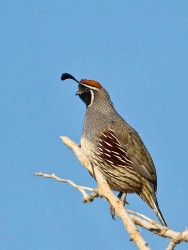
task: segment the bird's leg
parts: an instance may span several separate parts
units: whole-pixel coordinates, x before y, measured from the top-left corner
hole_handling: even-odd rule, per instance
[[[127,193],[124,193],[120,192],[117,197],[121,200],[124,206],[126,205],[124,204],[129,204],[126,200]]]
[[[118,196],[117,196],[122,202],[125,207],[125,204],[129,204],[130,203],[126,202],[126,197],[127,193],[119,192]],[[110,204],[109,211],[110,209],[110,213],[112,217],[112,219],[116,220],[115,219],[115,211],[114,207]]]

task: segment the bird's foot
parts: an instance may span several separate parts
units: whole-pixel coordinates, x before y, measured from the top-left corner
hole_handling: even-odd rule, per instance
[[[124,206],[126,205],[124,204],[129,204],[126,200],[126,195],[128,194],[120,192],[117,197],[121,200]],[[115,220],[115,209],[110,203],[109,211],[110,209],[110,213],[111,215],[113,220]]]

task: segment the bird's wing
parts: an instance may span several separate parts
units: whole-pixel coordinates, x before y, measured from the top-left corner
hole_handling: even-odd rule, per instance
[[[152,160],[143,143],[136,132],[136,134],[130,134],[130,138],[126,138],[122,143],[123,138],[117,135],[113,129],[109,128],[109,129],[105,130],[101,133],[99,137],[97,146],[102,160],[114,167],[118,167],[118,166],[132,169],[133,170],[148,180],[156,186],[157,182],[155,168],[153,164]],[[133,131],[130,132],[133,133]]]

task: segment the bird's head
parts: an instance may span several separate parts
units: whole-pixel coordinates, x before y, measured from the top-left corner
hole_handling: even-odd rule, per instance
[[[108,98],[110,102],[110,100],[109,96],[105,89],[104,89],[100,83],[94,80],[89,80],[83,79],[79,81],[76,79],[71,75],[67,73],[63,73],[61,77],[61,80],[71,79],[77,82],[78,84],[78,90],[76,93],[86,105],[87,107],[91,107],[94,102],[95,104],[96,100],[102,99],[104,103]]]

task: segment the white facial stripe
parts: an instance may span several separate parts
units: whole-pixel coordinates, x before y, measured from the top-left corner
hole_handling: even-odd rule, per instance
[[[81,83],[78,83],[88,88],[93,89],[99,91],[99,89],[95,87],[91,86]]]
[[[94,94],[92,90],[90,90],[91,96],[91,101],[89,105],[87,106],[89,107],[93,104],[94,96]]]

